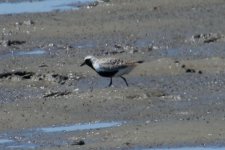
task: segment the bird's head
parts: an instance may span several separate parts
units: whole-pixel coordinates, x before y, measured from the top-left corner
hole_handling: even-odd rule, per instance
[[[86,56],[84,59],[84,61],[80,66],[88,65],[89,67],[93,68],[92,64],[94,59],[97,59],[93,56]]]

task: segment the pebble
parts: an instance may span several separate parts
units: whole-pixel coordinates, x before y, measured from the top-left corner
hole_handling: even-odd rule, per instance
[[[77,140],[79,141],[74,141],[70,144],[73,145],[85,145],[85,144],[84,140]]]

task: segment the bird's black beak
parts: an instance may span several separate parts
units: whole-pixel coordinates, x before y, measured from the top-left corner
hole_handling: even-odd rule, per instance
[[[84,61],[80,66],[82,66],[86,64]]]

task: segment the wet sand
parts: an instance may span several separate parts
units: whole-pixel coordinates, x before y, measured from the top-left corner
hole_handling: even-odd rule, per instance
[[[2,32],[2,38],[0,46],[0,129],[1,133],[19,130],[80,123],[84,123],[96,121],[126,121],[124,125],[117,127],[62,133],[54,137],[44,136],[31,143],[39,143],[43,139],[49,140],[50,145],[36,148],[40,149],[138,149],[152,147],[164,147],[218,145],[224,145],[225,129],[225,83],[225,62],[224,58],[225,54],[224,24],[225,4],[223,0],[212,1],[208,0],[156,0],[142,0],[138,1],[132,0],[114,0],[108,3],[102,3],[90,9],[84,8],[75,11],[9,15],[0,15],[0,28]],[[79,67],[84,57],[91,54],[100,57],[112,56],[130,60],[144,60],[145,62],[137,67],[130,74],[125,76],[130,86],[126,86],[120,78],[113,78],[113,87],[106,88],[110,79],[100,77],[88,67]],[[38,48],[46,52],[39,54],[24,55],[24,52],[34,51]],[[84,139],[85,145],[74,145],[69,142],[79,139]],[[53,142],[57,138],[62,138],[68,142],[61,144]]]

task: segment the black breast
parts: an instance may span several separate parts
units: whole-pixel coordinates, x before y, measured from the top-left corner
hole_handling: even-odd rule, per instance
[[[119,71],[109,71],[111,72],[107,71],[100,71],[102,72],[97,72],[100,76],[107,77],[112,77]]]

